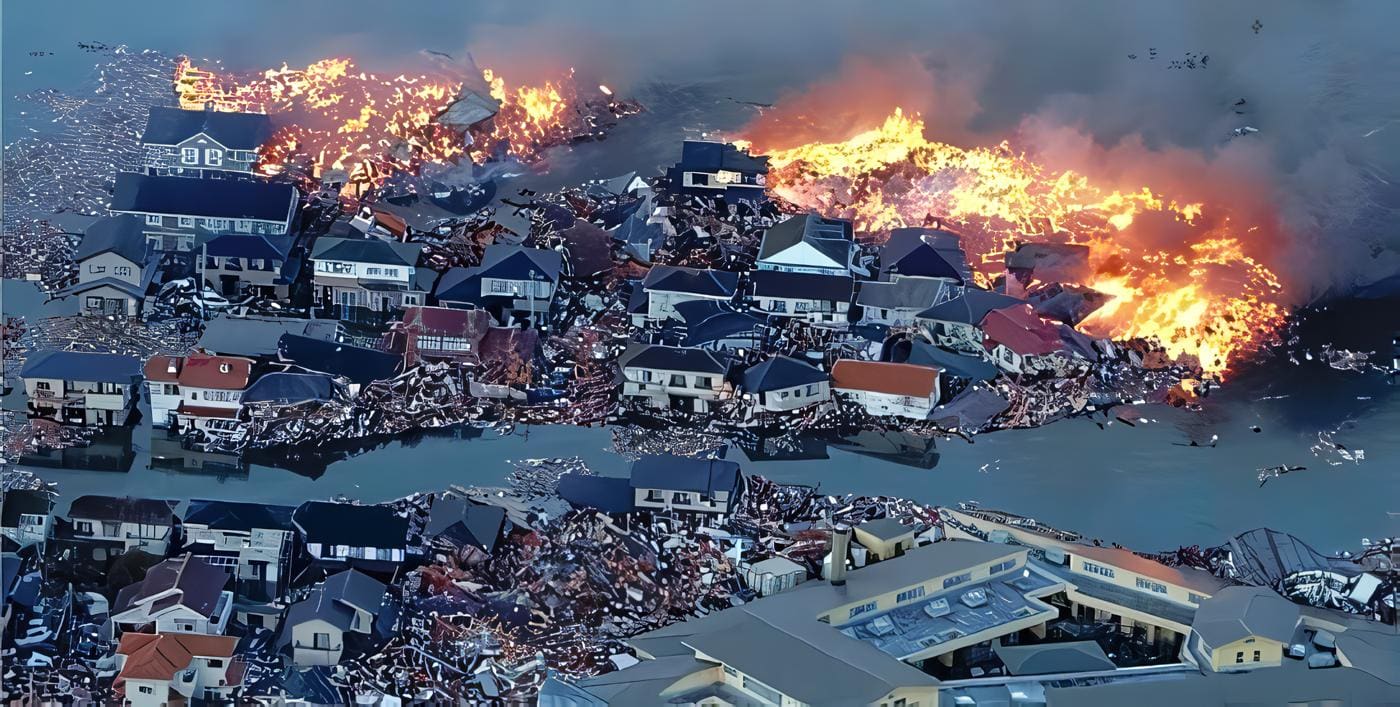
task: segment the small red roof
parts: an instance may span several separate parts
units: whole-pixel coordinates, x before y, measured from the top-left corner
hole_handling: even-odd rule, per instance
[[[992,350],[999,344],[1020,355],[1043,355],[1062,350],[1063,345],[1057,329],[1034,313],[1030,305],[1022,303],[994,310],[985,315],[980,325],[985,335],[984,344],[987,350]]]
[[[937,392],[940,369],[911,364],[841,359],[836,362],[831,371],[833,388],[865,391],[913,397],[928,397]]]
[[[179,672],[188,667],[194,656],[225,658],[231,658],[238,641],[236,637],[176,633],[158,634],[124,633],[116,651],[127,658],[115,682],[119,685],[128,679],[149,680],[170,680]]]
[[[248,386],[254,362],[250,359],[230,356],[219,356],[197,351],[185,357],[175,357],[160,355],[152,356],[145,364],[143,372],[147,380],[173,382],[187,386],[227,390],[243,390]]]

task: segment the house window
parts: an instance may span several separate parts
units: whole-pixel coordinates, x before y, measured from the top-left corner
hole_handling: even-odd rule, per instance
[[[899,593],[897,596],[897,602],[900,603],[917,599],[923,597],[925,594],[925,588],[921,584],[920,586],[909,589]]]
[[[180,227],[191,228],[195,226],[195,217],[188,217],[182,216],[178,218],[178,223]]]
[[[790,395],[789,391],[783,391],[780,394],[780,398],[783,400],[789,399]]]
[[[680,505],[686,505],[690,503],[690,496],[688,493],[676,492],[672,496],[672,503]]]
[[[91,521],[75,521],[74,524],[75,530],[80,533],[91,535],[93,532],[93,525]]]
[[[86,307],[91,310],[96,309],[102,309],[105,300],[99,296],[88,296],[86,299]]]
[[[817,395],[817,384],[809,384],[806,388],[806,396],[811,397]]]
[[[106,266],[93,263],[88,267],[90,273],[104,273],[106,270]]]
[[[660,503],[664,502],[664,492],[653,489],[648,491],[646,498],[648,502]]]
[[[669,385],[675,387],[685,387],[685,376],[676,374],[671,375]]]
[[[219,668],[223,667],[223,663],[222,659],[214,658],[210,658],[208,661],[208,667],[215,668]]]
[[[653,379],[653,375],[652,371],[643,369],[640,376],[642,381],[647,382],[651,382]]]
[[[794,311],[797,313],[806,313],[811,311],[811,303],[806,301],[798,301],[794,303]]]
[[[191,165],[197,164],[199,160],[199,152],[198,148],[187,147],[189,148],[181,148],[181,163]]]
[[[142,694],[153,694],[153,687],[145,685],[139,685],[138,688],[138,692]]]
[[[694,388],[706,389],[711,388],[712,382],[712,378],[707,376],[696,377]]]
[[[1013,568],[1016,564],[1015,558],[991,565],[989,568],[989,574],[995,574]]]
[[[1193,592],[1189,592],[1188,597],[1189,601],[1194,604],[1199,604],[1203,602],[1206,598],[1205,596]]]
[[[1161,583],[1147,580],[1140,577],[1136,579],[1136,586],[1140,589],[1146,589],[1155,593],[1163,594],[1167,594],[1167,589],[1165,585]]]
[[[179,389],[177,384],[165,383],[162,390],[164,395],[179,395]]]
[[[313,647],[317,649],[326,650],[330,649],[330,635],[327,633],[314,633],[313,638]]]
[[[852,607],[849,611],[849,618],[853,618],[866,613],[875,611],[877,607],[877,601],[873,601]]]
[[[383,274],[387,277],[398,277],[398,268],[383,268]]]
[[[387,548],[377,548],[375,551],[375,559],[381,561],[388,561],[392,560],[392,550]]]
[[[212,166],[221,166],[222,163],[223,151],[218,149],[205,149],[205,161]]]
[[[1261,658],[1261,651],[1255,649],[1252,654],[1252,662],[1260,662]]]
[[[152,214],[147,214],[145,217],[145,224],[150,225],[158,226],[162,225],[163,220],[161,216]]]
[[[131,276],[131,266],[115,266],[113,270],[114,275],[121,276]]]
[[[1244,661],[1244,653],[1245,652],[1241,651],[1236,653],[1235,662],[1237,664],[1242,664]]]
[[[943,586],[945,589],[971,580],[971,573],[969,572],[949,577],[944,579]]]
[[[381,268],[377,267],[367,267],[366,271],[366,275],[381,275]]]
[[[773,300],[771,304],[771,311],[777,313],[784,313],[787,311],[786,302],[782,300]]]
[[[1106,577],[1111,578],[1115,577],[1114,569],[1094,563],[1088,562],[1083,562],[1083,568],[1086,572],[1100,575]]]
[[[491,291],[494,293],[509,293],[514,291],[512,284],[501,280],[492,280]]]
[[[236,231],[243,232],[248,232],[252,230],[251,221],[239,219],[240,220],[235,220],[234,225]]]

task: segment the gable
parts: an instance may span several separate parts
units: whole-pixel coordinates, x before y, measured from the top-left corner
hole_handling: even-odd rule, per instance
[[[220,143],[205,133],[201,132],[179,143],[177,147],[181,149],[191,147],[202,149],[211,149],[216,148],[227,151],[229,148]]]
[[[779,251],[764,259],[769,262],[816,267],[846,268],[846,264],[835,260],[818,250],[809,243],[804,241]]]

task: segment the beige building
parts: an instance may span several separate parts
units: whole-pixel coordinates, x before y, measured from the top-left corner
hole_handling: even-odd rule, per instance
[[[872,561],[877,561],[897,557],[914,548],[915,544],[915,529],[904,525],[892,518],[883,518],[864,522],[854,527],[855,540],[868,550]]]

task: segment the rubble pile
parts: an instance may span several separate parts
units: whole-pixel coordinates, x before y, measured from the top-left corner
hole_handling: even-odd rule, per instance
[[[55,350],[114,353],[145,358],[159,354],[177,356],[188,354],[199,337],[200,329],[186,320],[171,320],[144,323],[127,318],[74,315],[39,319],[25,329],[20,345],[24,351]]]
[[[0,234],[0,246],[5,254],[3,261],[3,277],[7,279],[36,280],[41,288],[49,292],[59,289],[76,275],[76,268],[72,260],[76,240],[73,236],[45,219],[25,220],[7,218]]]

